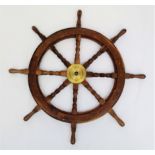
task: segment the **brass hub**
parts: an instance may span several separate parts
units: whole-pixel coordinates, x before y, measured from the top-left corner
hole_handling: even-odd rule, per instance
[[[67,76],[68,80],[72,83],[81,83],[85,80],[86,76],[86,71],[84,67],[82,66],[84,65],[78,64],[72,64],[72,65],[68,67],[67,72]]]

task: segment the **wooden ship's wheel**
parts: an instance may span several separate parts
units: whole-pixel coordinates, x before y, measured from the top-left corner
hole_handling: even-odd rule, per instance
[[[125,79],[136,78],[144,79],[146,75],[142,74],[130,74],[125,72],[124,64],[120,54],[118,50],[114,44],[126,31],[126,29],[122,29],[117,35],[110,39],[107,38],[103,35],[93,30],[87,29],[81,27],[81,18],[82,12],[80,9],[77,13],[77,22],[76,27],[64,29],[54,33],[48,37],[44,36],[35,26],[32,27],[33,31],[38,34],[42,41],[35,51],[31,59],[28,69],[10,69],[9,72],[12,73],[19,73],[28,75],[28,80],[29,86],[31,93],[37,104],[35,108],[28,114],[24,118],[25,121],[30,120],[31,116],[40,110],[42,110],[50,116],[58,120],[72,124],[71,125],[71,144],[75,144],[76,139],[75,138],[76,127],[78,123],[82,123],[96,119],[108,113],[117,121],[120,126],[124,126],[125,124],[118,116],[113,109],[121,94],[125,83]],[[74,85],[73,86],[73,104],[71,112],[67,112],[59,109],[49,102],[62,90],[70,84]],[[77,99],[79,84],[82,84],[85,88],[89,90],[92,95],[96,98],[99,103],[99,105],[93,109],[88,111],[82,112],[78,112],[77,107]],[[66,80],[53,92],[49,96],[44,96],[40,88],[38,80],[39,75],[48,75],[65,76]],[[101,97],[93,88],[88,82],[87,79],[92,77],[99,77],[114,78],[114,84],[110,95],[106,98]],[[51,71],[43,70],[39,69],[40,63],[42,58],[49,48],[63,63],[66,67],[66,70],[56,71]],[[97,73],[89,71],[87,69],[93,61],[94,61],[101,55],[106,52],[109,55],[113,63],[114,69],[114,73]],[[70,38],[75,38],[76,42],[74,64],[72,64],[63,57],[56,48],[54,45],[62,40]],[[80,46],[81,38],[89,39],[96,42],[101,46],[99,50],[89,59],[85,63],[81,64],[80,59]]]

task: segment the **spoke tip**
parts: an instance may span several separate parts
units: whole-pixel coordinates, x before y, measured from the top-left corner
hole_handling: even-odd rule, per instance
[[[9,73],[13,72],[12,71],[12,69],[9,69]]]
[[[11,68],[10,70],[9,68],[9,73],[16,73],[16,70]]]
[[[24,121],[28,121],[29,119],[26,115],[23,119]]]
[[[36,27],[34,26],[32,26],[32,30],[36,32],[37,31],[38,31]]]
[[[119,123],[120,126],[123,127],[125,126],[125,123],[121,120]]]
[[[82,10],[78,10],[77,15],[80,16],[82,15]]]
[[[72,135],[71,140],[71,144],[74,145],[76,143],[75,136]]]
[[[121,30],[121,33],[124,34],[127,32],[127,28],[126,30],[125,28]]]
[[[145,73],[144,75],[143,73],[140,77],[142,78],[140,79],[145,79],[146,77]]]

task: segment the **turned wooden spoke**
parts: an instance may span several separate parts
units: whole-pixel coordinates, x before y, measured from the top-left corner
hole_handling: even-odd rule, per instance
[[[107,50],[107,47],[106,46],[102,46],[96,54],[95,54],[83,64],[85,68],[87,68],[91,65],[89,64],[92,64],[93,60],[94,61],[102,54]],[[125,34],[126,30],[127,29],[122,29],[118,34],[111,39],[111,42],[114,43],[124,34]]]
[[[87,73],[87,77],[102,77],[113,78],[117,78],[117,73],[97,73],[88,71]],[[125,78],[128,79],[135,78],[144,79],[146,76],[143,74],[135,74],[125,73]]]
[[[37,70],[36,73],[38,75],[53,75],[62,76],[66,76],[67,75],[67,71],[49,71],[41,70]]]
[[[72,113],[75,114],[77,113],[77,102],[78,88],[78,84],[73,84],[73,104]]]
[[[78,88],[78,84],[73,84],[73,102],[72,113],[73,115],[77,114],[77,102]],[[76,140],[75,134],[76,132],[76,124],[77,123],[73,122],[71,124],[71,144],[75,144]]]
[[[51,94],[46,97],[47,101],[49,102],[62,90],[71,83],[67,80],[69,79],[67,79],[56,89],[55,90],[55,91],[51,93]]]
[[[72,113],[73,115],[77,114],[77,100],[78,88],[78,84],[73,84],[73,102]],[[80,47],[81,35],[76,35],[76,50],[74,62],[76,64],[80,64]],[[71,144],[75,144],[76,140],[75,134],[76,132],[76,124],[75,122],[71,122]],[[81,27],[81,18],[82,12],[80,9],[77,13],[77,18],[78,16],[77,23],[76,27],[79,28]]]
[[[82,82],[82,84],[83,84],[85,88],[87,88],[90,92],[98,101],[101,105],[105,103],[105,100],[95,91],[89,83],[85,80],[85,81]]]
[[[95,54],[82,65],[86,68],[87,68],[91,65],[89,64],[93,64],[91,63],[96,60],[99,56],[105,52],[106,48],[104,45],[103,48],[102,46],[96,54]]]
[[[76,35],[76,50],[74,63],[76,64],[80,64],[80,47],[81,35]],[[82,12],[80,9],[77,13],[77,17],[78,17],[76,26],[77,28],[81,28],[81,18]]]
[[[86,77],[102,77],[113,78],[117,78],[117,74],[115,73],[100,73],[92,72],[88,71],[86,75],[88,76]]]
[[[124,125],[125,127],[125,123],[123,121],[116,113],[112,108],[109,112],[110,115],[117,121],[119,125],[123,127]]]
[[[49,71],[43,70],[37,69],[39,70],[36,70],[35,74],[38,75],[51,75],[62,76],[66,76],[67,72],[67,71],[62,70],[64,71]],[[29,74],[29,69],[10,69],[9,72],[12,73]]]
[[[56,54],[58,58],[62,61],[65,66],[68,67],[71,65],[69,61],[64,58],[59,52],[54,45],[51,45],[50,48],[53,52],[54,53]],[[34,25],[32,28],[32,29],[37,35],[38,33],[38,35],[42,40],[43,42],[46,38],[46,36],[41,33]]]
[[[76,38],[76,50],[74,63],[76,64],[80,64],[80,45],[81,35],[77,35]]]

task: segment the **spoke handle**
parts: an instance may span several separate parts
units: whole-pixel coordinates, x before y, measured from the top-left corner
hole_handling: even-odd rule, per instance
[[[125,126],[125,122],[124,124],[123,120],[120,119],[113,109],[112,108],[109,112],[109,113],[118,123],[121,127]]]
[[[80,28],[81,26],[81,21],[82,11],[80,10],[78,10],[77,14],[78,20],[77,21],[77,25],[76,26]]]
[[[47,39],[46,38],[46,36],[45,36],[41,33],[40,32],[37,28],[38,27],[32,26],[32,30],[37,34],[38,34],[39,37],[43,40]]]
[[[76,123],[71,123],[71,144],[75,144],[76,140],[75,136],[76,130]]]
[[[111,39],[111,40],[114,44],[121,36],[125,34],[127,30],[126,29],[122,29],[116,36]]]
[[[132,74],[126,73],[126,79],[133,78],[145,79],[146,77],[146,75],[144,74]]]
[[[29,73],[29,70],[27,69],[16,69],[13,68],[9,69],[10,74],[11,73],[14,73],[27,74]]]
[[[37,105],[31,112],[24,117],[24,121],[28,121],[34,114],[38,112],[41,108]]]

